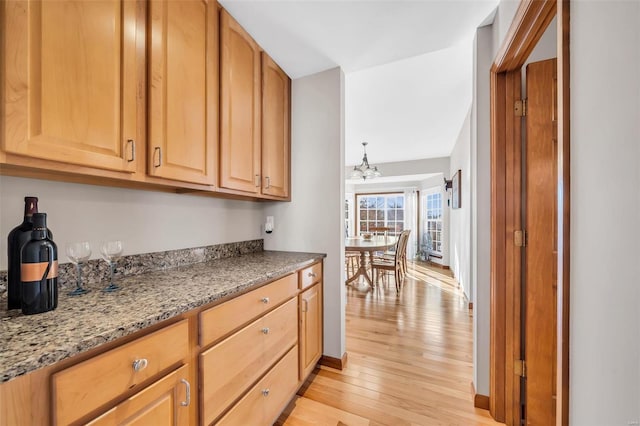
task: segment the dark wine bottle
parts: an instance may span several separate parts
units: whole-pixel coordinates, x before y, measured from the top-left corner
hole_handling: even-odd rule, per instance
[[[25,196],[24,218],[22,223],[11,231],[8,236],[8,309],[21,309],[20,284],[21,280],[20,275],[20,263],[21,249],[31,238],[31,233],[33,226],[32,219],[32,215],[38,212],[38,197]]]
[[[58,276],[58,263],[57,246],[49,237],[49,233],[46,226],[46,213],[36,213],[32,215],[33,227],[31,234],[31,240],[22,247],[21,256],[21,305],[22,313],[28,315],[41,313],[56,309],[58,300],[58,290],[57,286]]]

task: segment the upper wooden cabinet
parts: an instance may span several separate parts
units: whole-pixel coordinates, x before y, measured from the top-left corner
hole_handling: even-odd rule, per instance
[[[290,162],[290,79],[282,70],[264,51],[262,57],[262,179],[262,194],[285,198],[289,196]]]
[[[217,5],[214,1],[192,0],[171,1],[165,0],[150,1],[149,116],[148,170],[151,175],[194,183],[215,184],[215,171],[218,125],[218,28]]]
[[[5,8],[5,54],[4,100],[5,116],[3,147],[4,152],[30,157],[117,171],[133,172],[137,169],[134,156],[137,127],[144,124],[136,122],[136,58],[137,12],[136,3],[131,1],[66,1],[18,1],[4,2],[0,7]]]
[[[220,19],[221,31],[221,83],[220,106],[221,110],[220,155],[220,178],[219,185],[224,188],[257,194],[261,190],[261,67],[260,48],[251,37],[226,11],[222,10]]]

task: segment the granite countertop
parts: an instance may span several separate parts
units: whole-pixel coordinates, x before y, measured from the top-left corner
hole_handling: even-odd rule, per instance
[[[0,301],[0,383],[4,382],[140,330],[167,319],[233,294],[238,294],[316,262],[326,256],[320,254],[288,252],[263,251],[236,257],[232,257],[155,272],[121,278],[116,282],[122,287],[118,292],[104,293],[99,290],[104,284],[90,287],[92,291],[79,297],[67,296],[64,290],[59,294],[58,309],[42,314],[27,316],[21,314],[19,310],[6,311],[6,299]]]

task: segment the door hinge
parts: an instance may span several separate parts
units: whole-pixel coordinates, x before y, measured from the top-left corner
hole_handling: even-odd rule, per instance
[[[526,377],[526,362],[523,360],[515,360],[514,363],[514,374],[521,377]]]
[[[527,108],[527,102],[526,98],[521,100],[516,100],[515,102],[514,109],[515,115],[519,117],[523,117],[526,116]]]
[[[526,247],[526,232],[523,230],[518,230],[514,231],[514,242],[515,246],[520,247]]]

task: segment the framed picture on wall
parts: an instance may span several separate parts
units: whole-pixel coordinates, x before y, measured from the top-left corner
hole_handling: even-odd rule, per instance
[[[458,170],[452,178],[452,209],[459,209],[461,206],[461,194],[460,190],[461,186],[461,170]]]

